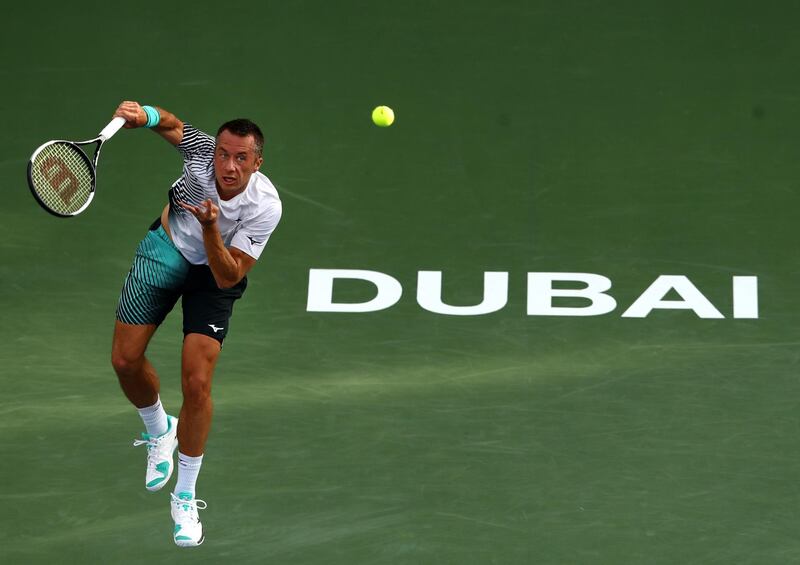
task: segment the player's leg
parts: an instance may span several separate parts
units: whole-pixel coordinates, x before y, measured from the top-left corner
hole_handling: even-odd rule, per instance
[[[177,418],[168,415],[161,402],[159,393],[160,383],[155,370],[144,354],[150,340],[158,326],[154,324],[138,325],[124,324],[117,319],[112,344],[112,365],[117,375],[120,386],[128,399],[136,408],[147,430],[133,445],[147,445],[147,459],[145,483],[146,488],[151,491],[160,490],[168,481],[174,470],[173,455],[177,445]]]
[[[180,449],[179,454],[178,477],[172,497],[172,514],[175,525],[174,541],[177,545],[187,547],[199,545],[204,539],[202,526],[197,513],[197,508],[204,508],[205,502],[196,499],[195,486],[202,462],[205,445],[212,419],[211,383],[214,371],[229,324],[235,300],[241,297],[247,284],[246,279],[231,289],[221,289],[217,287],[212,274],[207,266],[191,266],[183,296],[184,332],[185,336],[182,360],[182,386],[184,398],[178,430]]]
[[[183,403],[180,413],[178,431],[178,441],[180,446],[178,466],[178,477],[171,499],[171,514],[175,525],[173,534],[175,543],[182,547],[193,547],[201,544],[204,539],[203,529],[197,511],[205,507],[205,502],[196,498],[195,487],[201,466],[207,438],[210,429],[213,409],[211,394],[212,377],[221,348],[221,343],[217,340],[202,334],[188,333],[185,337],[183,346],[181,379],[183,395]]]
[[[177,250],[157,220],[137,248],[132,267],[125,281],[118,304],[112,349],[112,363],[123,392],[139,412],[147,431],[133,445],[147,445],[146,489],[154,491],[164,487],[173,472],[173,454],[177,446],[177,418],[167,415],[159,395],[159,380],[154,368],[144,354],[154,333],[176,302],[188,271],[188,263]]]
[[[117,375],[121,388],[130,402],[140,409],[154,405],[158,399],[160,386],[159,380],[154,368],[145,355],[146,349],[158,326],[154,324],[137,325],[121,323],[118,319],[115,324],[112,346],[112,365]]]
[[[213,409],[211,395],[212,377],[221,348],[220,342],[206,335],[191,333],[185,336],[182,355],[182,371],[181,380],[183,396],[183,405],[180,412],[180,424],[178,428],[178,436],[181,447],[181,452],[191,457],[202,456],[210,427]]]

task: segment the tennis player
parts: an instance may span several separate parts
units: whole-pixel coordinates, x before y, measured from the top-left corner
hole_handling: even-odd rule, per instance
[[[121,103],[113,116],[123,116],[126,128],[148,127],[176,147],[183,159],[183,173],[169,189],[169,202],[139,245],[119,298],[112,348],[112,363],[124,393],[140,414],[147,431],[133,445],[147,445],[146,489],[156,492],[165,486],[172,474],[174,450],[179,447],[177,481],[171,496],[171,512],[174,522],[174,542],[183,548],[202,544],[205,535],[197,511],[207,505],[196,497],[195,487],[212,418],[211,386],[214,369],[229,327],[235,301],[242,297],[247,285],[247,273],[253,267],[282,216],[282,205],[275,187],[261,171],[264,137],[258,126],[243,118],[224,123],[213,138],[163,109],[127,101]],[[181,380],[183,401],[178,417],[167,414],[160,400],[160,380],[145,354],[150,339],[180,297],[182,301],[183,333]]]

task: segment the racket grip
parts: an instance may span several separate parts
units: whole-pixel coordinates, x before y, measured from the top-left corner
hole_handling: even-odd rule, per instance
[[[126,121],[123,117],[118,116],[113,118],[111,122],[100,132],[99,137],[103,139],[104,141],[109,139],[115,134],[122,128]]]

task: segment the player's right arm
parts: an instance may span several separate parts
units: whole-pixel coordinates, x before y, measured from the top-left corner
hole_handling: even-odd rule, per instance
[[[151,129],[173,145],[177,145],[183,140],[183,122],[171,113],[159,107],[155,107],[160,116],[160,120],[157,126]],[[147,122],[147,115],[145,111],[139,103],[134,101],[123,101],[118,107],[114,115],[122,117],[126,120],[124,128],[135,128],[144,127]]]

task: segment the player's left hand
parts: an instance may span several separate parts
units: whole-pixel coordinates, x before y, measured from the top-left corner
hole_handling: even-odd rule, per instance
[[[178,202],[181,207],[192,213],[203,226],[210,226],[215,224],[219,213],[219,208],[215,205],[211,199],[207,199],[199,206],[193,206],[182,202]]]

